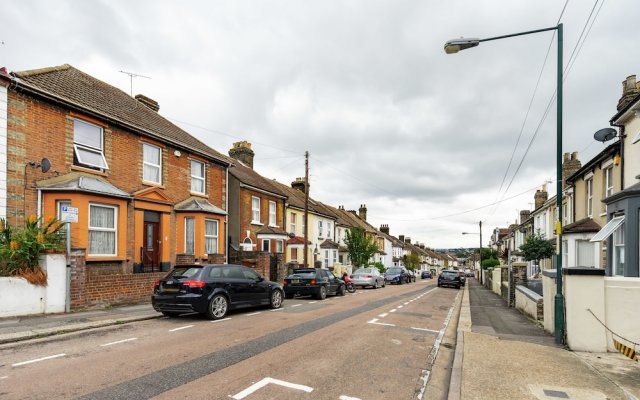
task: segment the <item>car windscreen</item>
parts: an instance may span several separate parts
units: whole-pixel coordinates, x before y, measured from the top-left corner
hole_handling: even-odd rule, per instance
[[[389,274],[399,274],[403,271],[399,268],[389,268],[386,272]]]
[[[305,270],[303,271],[293,271],[295,272],[287,277],[290,278],[297,278],[308,279],[315,278],[316,276],[316,271],[314,270]]]
[[[202,267],[177,267],[172,270],[168,276],[169,277],[179,277],[190,278],[202,271]]]
[[[360,268],[353,273],[356,274],[369,274],[373,273],[372,269],[370,268]]]

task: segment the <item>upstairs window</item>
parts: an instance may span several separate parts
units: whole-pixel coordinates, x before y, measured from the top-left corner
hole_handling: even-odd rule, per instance
[[[318,237],[321,238],[323,237],[323,225],[322,221],[318,221]]]
[[[290,233],[294,234],[295,236],[296,232],[296,222],[297,214],[293,213],[291,213],[290,229]]]
[[[330,240],[331,238],[331,224],[329,221],[327,224],[327,236]]]
[[[604,170],[604,177],[605,175],[604,184],[605,184],[604,197],[606,198],[612,195],[613,195],[613,169],[614,168],[610,167]],[[605,205],[605,209],[606,211],[606,207]]]
[[[161,150],[159,147],[144,143],[143,146],[143,180],[150,183],[161,184]]]
[[[103,129],[96,125],[78,119],[74,119],[74,153],[76,163],[87,167],[99,169],[109,169],[104,155],[103,136]]]
[[[260,224],[260,199],[261,198],[252,196],[252,220],[251,222],[255,224]]]
[[[590,179],[586,181],[587,195],[587,215],[590,219],[593,215],[593,181],[594,180]]]
[[[269,201],[269,226],[276,226],[276,202],[272,201]]]
[[[202,194],[206,193],[205,192],[205,167],[204,163],[195,160],[191,160],[191,192]]]

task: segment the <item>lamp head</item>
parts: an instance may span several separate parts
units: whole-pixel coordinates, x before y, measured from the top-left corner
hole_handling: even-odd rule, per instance
[[[446,42],[444,46],[444,49],[447,54],[451,54],[459,52],[459,51],[478,46],[481,40],[477,38],[460,38],[458,39],[453,39]]]

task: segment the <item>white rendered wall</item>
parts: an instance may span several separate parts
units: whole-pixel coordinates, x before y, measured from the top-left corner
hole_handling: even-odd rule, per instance
[[[640,318],[638,318],[638,304],[640,304],[640,278],[622,277],[604,277],[604,285],[606,304],[605,303],[606,319],[605,324],[616,334],[636,343],[640,343]],[[616,351],[613,346],[612,335],[607,332],[607,348],[611,351]],[[617,337],[613,336],[618,341],[628,346],[634,347]]]
[[[567,345],[574,351],[607,352],[606,332],[604,326],[593,316],[595,315],[601,320],[605,320],[605,293],[603,276],[591,275],[563,275],[566,313],[566,335]]]

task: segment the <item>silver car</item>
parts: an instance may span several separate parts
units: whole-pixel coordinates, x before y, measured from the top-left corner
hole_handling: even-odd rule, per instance
[[[363,287],[370,286],[376,289],[379,287],[385,287],[385,282],[384,278],[377,268],[373,267],[367,267],[363,268],[359,268],[351,275],[351,279],[354,285]]]

